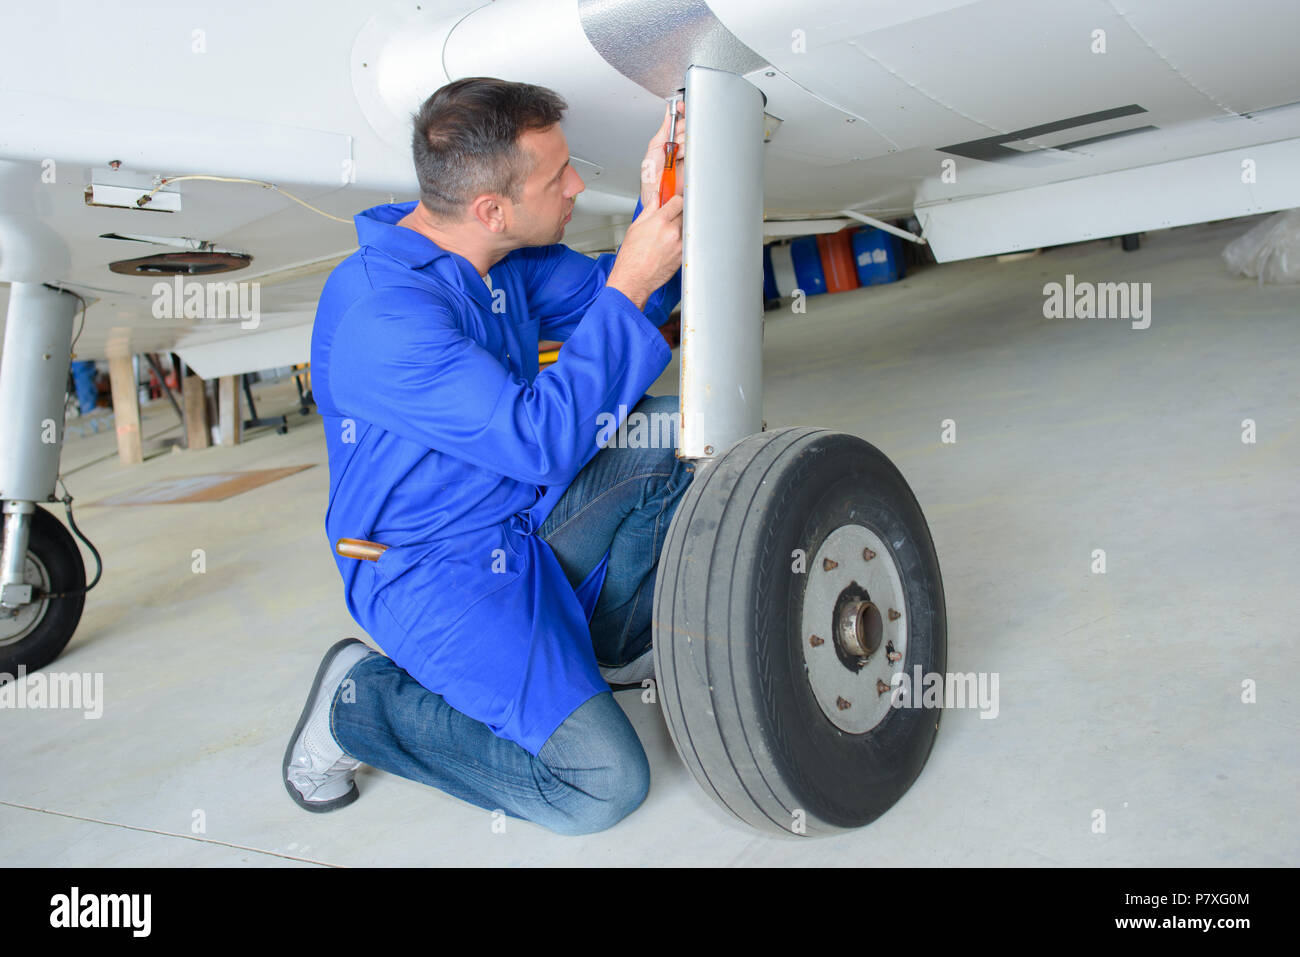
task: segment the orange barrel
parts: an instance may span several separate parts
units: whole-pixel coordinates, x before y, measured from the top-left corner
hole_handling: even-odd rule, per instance
[[[851,234],[858,227],[848,227],[835,233],[817,235],[817,242],[828,292],[832,293],[851,290],[859,287],[859,280],[851,240]]]

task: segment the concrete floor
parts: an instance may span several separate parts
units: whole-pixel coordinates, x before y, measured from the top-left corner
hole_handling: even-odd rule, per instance
[[[808,315],[767,314],[765,411],[769,427],[811,423],[864,435],[899,464],[925,510],[943,567],[949,622],[949,670],[999,673],[1000,715],[950,710],[924,772],[900,803],[867,829],[816,842],[758,836],[708,800],[675,755],[659,711],[633,691],[618,696],[650,753],[654,782],[646,805],[610,832],[566,839],[513,819],[498,835],[488,813],[412,782],[364,768],[358,777],[363,799],[337,814],[307,815],[286,797],[280,777],[280,758],[323,650],[353,633],[322,527],[328,478],[319,418],[293,416],[289,435],[257,431],[240,448],[160,455],[131,470],[117,465],[109,434],[69,440],[64,461],[80,524],[105,555],[104,582],[90,594],[80,628],[54,670],[103,673],[106,705],[99,721],[66,711],[12,711],[0,717],[0,865],[846,864],[851,865],[1294,865],[1300,862],[1297,672],[1300,668],[1295,581],[1300,578],[1299,291],[1228,277],[1218,252],[1249,223],[1237,221],[1149,234],[1138,253],[1123,254],[1117,240],[1060,248],[1020,262],[971,261],[927,268],[898,284],[809,300]],[[218,504],[99,508],[89,504],[114,492],[178,475],[305,463],[316,467]],[[1151,282],[1155,307],[1150,329],[1134,331],[1126,321],[1043,319],[1043,285],[1072,273],[1080,280]],[[288,388],[267,386],[261,414],[293,409]],[[145,434],[164,431],[175,415],[161,402],[147,410]],[[676,392],[676,362],[651,392]],[[1258,443],[1242,444],[1242,419],[1257,422]],[[956,420],[956,443],[940,442],[941,420]],[[191,572],[193,549],[206,550],[207,573]],[[1257,703],[1241,702],[1243,679],[1257,682]],[[1092,551],[1105,549],[1107,573],[1092,574]],[[1093,833],[1096,809],[1106,812],[1106,833]]]

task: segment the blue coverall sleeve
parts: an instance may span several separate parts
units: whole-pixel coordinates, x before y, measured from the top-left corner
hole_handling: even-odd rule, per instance
[[[530,313],[541,318],[539,339],[566,342],[590,304],[604,287],[615,260],[615,254],[606,253],[594,259],[561,244],[545,247],[535,247],[522,257]],[[681,274],[680,268],[669,281],[649,296],[643,311],[646,318],[657,327],[665,324],[681,297]],[[634,213],[634,221],[643,211],[642,203],[638,200]]]
[[[622,292],[612,288],[598,290],[577,323],[558,362],[539,373],[530,385],[461,330],[456,309],[435,292],[411,287],[389,287],[358,299],[342,318],[335,333],[329,388],[339,412],[374,424],[394,434],[514,479],[546,486],[570,482],[598,449],[598,416],[635,405],[666,366],[672,355],[661,334]]]

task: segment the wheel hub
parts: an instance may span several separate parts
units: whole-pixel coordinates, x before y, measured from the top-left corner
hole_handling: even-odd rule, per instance
[[[803,602],[801,645],[809,684],[821,710],[836,727],[849,734],[863,734],[875,728],[891,710],[893,675],[904,671],[907,641],[906,603],[899,572],[887,544],[874,532],[861,525],[848,524],[831,532],[811,560]]]
[[[878,607],[872,601],[850,598],[836,613],[836,635],[846,652],[860,659],[860,664],[865,664],[870,655],[878,650],[883,630],[883,625]]]
[[[44,617],[50,603],[48,598],[43,597],[14,609],[6,609],[0,606],[0,647],[16,643],[24,638],[36,628]],[[43,595],[49,591],[49,576],[43,564],[29,551],[25,560],[23,582],[32,586],[33,596]]]

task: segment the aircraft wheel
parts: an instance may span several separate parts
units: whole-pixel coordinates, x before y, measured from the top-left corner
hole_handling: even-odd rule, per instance
[[[44,596],[84,588],[86,584],[84,562],[73,535],[60,521],[44,509],[37,507],[32,517],[23,581],[33,586],[33,602],[15,609],[0,608],[0,673],[14,676],[21,664],[31,673],[52,662],[65,647],[79,623],[85,600],[84,593],[61,598],[49,598]]]
[[[809,836],[834,833],[868,824],[898,800],[921,772],[938,730],[939,710],[912,706],[900,674],[943,673],[946,665],[946,612],[938,561],[922,512],[901,474],[883,454],[859,437],[816,428],[787,428],[745,437],[699,473],[677,508],[661,554],[654,599],[654,656],[662,706],[675,747],[703,789],[733,815],[762,830]]]

